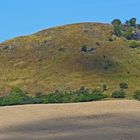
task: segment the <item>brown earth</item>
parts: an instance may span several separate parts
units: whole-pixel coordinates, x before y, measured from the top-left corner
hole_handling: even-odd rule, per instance
[[[116,100],[114,101],[103,101],[86,103],[68,104],[62,104],[40,105],[25,105],[21,106],[1,107],[0,110],[0,140],[140,140],[140,102],[131,100],[130,101],[126,100]]]

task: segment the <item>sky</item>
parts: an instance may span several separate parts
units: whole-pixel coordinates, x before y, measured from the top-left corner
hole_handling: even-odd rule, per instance
[[[0,0],[0,42],[19,36],[31,34],[40,30],[52,27],[57,26],[74,23],[85,22],[102,22],[106,23],[106,22],[110,23],[113,19],[118,18],[122,20],[123,22],[127,19],[129,19],[132,17],[136,17],[139,23],[140,21],[140,11],[139,13],[140,0]]]

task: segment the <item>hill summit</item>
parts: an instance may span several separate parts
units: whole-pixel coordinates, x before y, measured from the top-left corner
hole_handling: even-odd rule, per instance
[[[4,42],[0,44],[0,90],[2,95],[9,90],[13,86],[18,86],[32,93],[41,92],[45,93],[50,92],[57,90],[62,91],[69,90],[73,90],[83,86],[93,89],[101,89],[105,84],[107,87],[107,92],[109,93],[113,91],[118,89],[119,83],[124,82],[128,84],[129,88],[127,90],[130,95],[133,90],[139,89],[140,81],[139,74],[140,76],[140,48],[139,33],[139,29],[135,28],[135,34],[134,31],[134,27],[131,27],[131,33],[126,25],[122,27],[128,30],[125,33],[123,28],[119,25],[115,23],[110,24],[96,23],[80,23],[76,24],[72,24],[43,30],[31,35],[18,37]],[[124,35],[117,34],[114,32],[120,30],[120,28]],[[133,38],[127,38],[128,32],[130,37],[132,31],[133,33]]]

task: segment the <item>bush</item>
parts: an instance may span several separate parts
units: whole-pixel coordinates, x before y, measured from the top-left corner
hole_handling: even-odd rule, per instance
[[[122,90],[125,89],[129,88],[128,87],[128,84],[126,83],[120,83],[119,85]]]
[[[128,30],[126,30],[123,34],[124,37],[129,40],[133,39],[134,31],[132,28],[128,28]]]
[[[17,87],[13,87],[8,95],[4,96],[5,97],[0,97],[0,105],[4,105],[2,106],[9,105],[17,105],[26,104],[30,104],[34,103],[33,98],[26,95],[28,94],[22,90],[21,89]]]
[[[131,41],[129,45],[130,48],[136,48],[140,47],[140,46],[139,42],[138,44],[137,41]]]
[[[126,95],[124,91],[122,90],[118,91],[116,91],[112,93],[112,98],[125,98]]]
[[[63,94],[58,92],[53,93],[49,94],[48,94],[44,100],[43,104],[44,103],[63,103]]]
[[[45,101],[44,99],[44,103],[64,103],[81,102],[94,101],[101,100],[106,97],[101,93],[103,92],[97,91],[90,91],[84,87],[81,87],[79,90],[75,91],[72,92],[72,91],[61,93],[58,92],[47,95]]]
[[[42,93],[36,93],[34,97],[28,96],[26,92],[17,87],[15,87],[11,89],[10,93],[3,97],[0,97],[0,106],[13,105],[33,104],[50,103],[68,103],[81,102],[94,101],[101,100],[107,97],[100,91],[96,91],[98,90],[91,91],[86,88],[82,86],[79,90],[66,92],[62,93],[61,93],[58,91],[55,92],[47,95],[43,95]]]
[[[140,90],[136,90],[134,93],[133,98],[139,100],[140,102]]]
[[[87,52],[87,46],[85,45],[84,44],[81,48],[81,52]]]

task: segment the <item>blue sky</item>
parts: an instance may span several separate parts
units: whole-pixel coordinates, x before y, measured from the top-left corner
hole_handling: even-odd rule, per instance
[[[84,22],[108,22],[113,21],[111,20],[115,18],[119,18],[123,21],[132,17],[136,17],[140,22],[140,11],[139,13],[140,0],[0,0],[0,41],[3,41],[17,36],[30,34],[40,30],[55,26],[57,26],[71,23]]]

